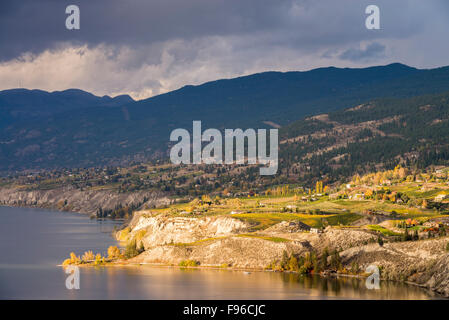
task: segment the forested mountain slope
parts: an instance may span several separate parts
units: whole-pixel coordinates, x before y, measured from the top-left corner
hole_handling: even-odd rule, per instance
[[[348,109],[310,117],[287,126],[281,130],[281,156],[284,168],[288,168],[293,173],[300,173],[305,177],[327,177],[333,181],[344,176],[348,176],[356,172],[375,171],[375,167],[391,167],[394,163],[402,162],[409,166],[426,167],[430,165],[447,164],[449,160],[449,93],[433,95],[428,95],[404,99],[382,99],[369,102]]]
[[[167,156],[170,132],[177,127],[191,130],[192,120],[201,120],[204,128],[261,128],[276,124],[285,126],[298,119],[317,114],[354,106],[379,98],[400,98],[432,93],[439,93],[449,90],[449,67],[427,70],[420,70],[400,64],[393,64],[387,66],[358,69],[321,68],[305,72],[268,72],[232,79],[215,81],[196,86],[187,86],[169,93],[136,102],[125,96],[114,98],[105,97],[101,98],[76,90],[59,93],[31,92],[13,91],[0,93],[0,111],[3,123],[0,127],[0,172],[28,169],[67,167],[87,167],[111,164],[124,164],[134,159],[139,160]],[[330,126],[324,122],[316,122],[323,126]],[[60,100],[62,94],[70,99]]]

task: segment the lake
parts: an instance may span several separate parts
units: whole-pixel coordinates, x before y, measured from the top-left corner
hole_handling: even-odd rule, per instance
[[[86,215],[40,209],[0,207],[0,299],[423,299],[438,298],[428,291],[411,285],[382,281],[380,290],[370,290],[366,289],[364,280],[349,278],[329,279],[285,273],[261,272],[246,273],[239,271],[201,269],[197,270],[168,267],[133,266],[88,267],[80,268],[80,290],[68,290],[65,285],[67,276],[62,267],[57,267],[73,250],[78,256],[88,250],[105,254],[109,246],[118,244],[112,237],[112,231],[121,224],[115,221],[102,221],[92,220]]]

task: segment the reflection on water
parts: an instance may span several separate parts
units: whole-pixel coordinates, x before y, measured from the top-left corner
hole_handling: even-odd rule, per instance
[[[317,276],[302,276],[294,274],[283,274],[282,276],[284,283],[290,283],[293,287],[299,284],[302,288],[310,290],[320,296],[325,296],[330,298],[361,299],[423,299],[436,298],[436,296],[430,292],[415,286],[392,282],[381,282],[379,290],[368,290],[365,284],[365,279],[360,279],[352,277],[324,278]]]
[[[249,274],[240,271],[197,269],[184,269],[165,267],[135,266],[97,267],[80,268],[80,290],[67,290],[65,286],[66,274],[62,268],[55,266],[64,260],[72,250],[79,254],[87,250],[104,253],[109,245],[116,245],[110,234],[117,223],[112,221],[99,222],[78,214],[62,213],[44,210],[0,207],[0,292],[0,299],[199,299],[428,299],[434,297],[430,293],[420,288],[403,284],[381,282],[381,290],[366,290],[364,280],[353,278],[323,278],[284,273],[262,272],[253,272]]]
[[[197,269],[183,269],[167,267],[135,266],[85,268],[81,270],[82,275],[81,287],[85,292],[78,292],[79,296],[75,295],[72,297],[118,299],[428,299],[434,297],[431,293],[414,286],[387,282],[381,282],[381,290],[367,290],[364,281],[356,278],[325,278],[282,273],[264,272],[253,272],[249,274],[240,271]]]

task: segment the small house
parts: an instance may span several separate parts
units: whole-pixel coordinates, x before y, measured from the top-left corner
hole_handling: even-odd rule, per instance
[[[438,194],[434,199],[434,201],[439,202],[440,202],[448,198],[448,195],[446,194]]]
[[[365,199],[365,195],[362,193],[358,193],[352,196],[353,201],[354,200],[363,200]]]

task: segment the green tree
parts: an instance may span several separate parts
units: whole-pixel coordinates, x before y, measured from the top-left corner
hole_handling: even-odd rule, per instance
[[[377,240],[378,244],[381,246],[383,246],[384,243],[382,238],[379,236]]]
[[[326,247],[323,252],[320,259],[320,267],[319,267],[321,271],[326,270],[328,267],[328,259],[329,255],[328,248]]]
[[[280,261],[280,266],[282,269],[283,270],[287,270],[288,268],[289,258],[287,253],[284,249],[282,256],[281,263]]]
[[[140,241],[140,244],[137,250],[138,252],[138,254],[140,254],[144,252],[145,250],[143,243],[143,241]]]
[[[419,240],[419,235],[417,230],[414,231],[413,240],[415,241]]]
[[[334,250],[331,256],[331,265],[332,269],[337,270],[341,269],[341,259],[337,250]]]
[[[120,249],[116,246],[110,246],[107,251],[109,260],[110,259],[115,259],[120,258],[121,254]]]
[[[351,265],[351,273],[356,274],[359,272],[359,266],[357,262],[353,261]]]
[[[136,241],[135,239],[131,241],[130,241],[125,248],[125,258],[129,259],[138,255],[139,253],[137,249]]]
[[[403,241],[407,241],[411,240],[408,230],[407,226],[406,228],[405,226],[405,230],[403,234]]]

